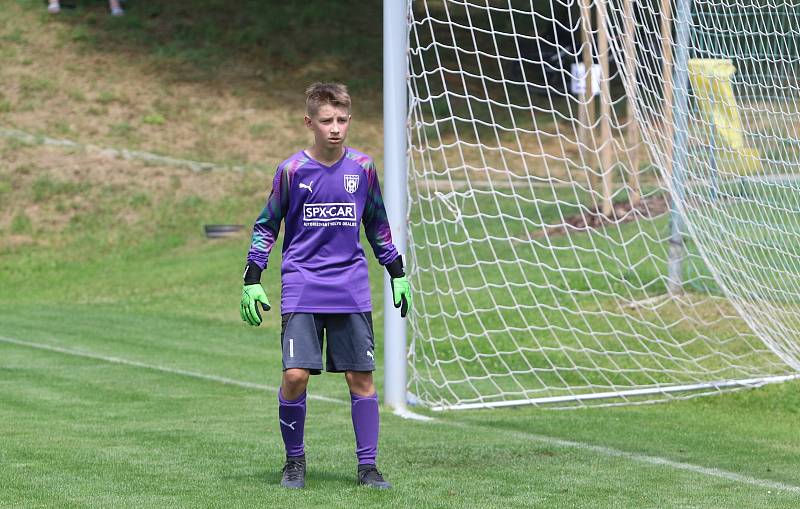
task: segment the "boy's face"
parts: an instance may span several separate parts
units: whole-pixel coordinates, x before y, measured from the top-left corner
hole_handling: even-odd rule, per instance
[[[305,123],[308,128],[313,131],[315,139],[315,146],[322,149],[331,150],[342,146],[346,137],[351,118],[351,116],[346,108],[336,107],[329,104],[325,104],[320,106],[316,113],[310,116],[305,115]]]

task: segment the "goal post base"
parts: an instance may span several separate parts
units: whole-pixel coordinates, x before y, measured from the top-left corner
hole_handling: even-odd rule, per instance
[[[656,394],[698,391],[708,389],[757,388],[767,384],[785,382],[800,378],[800,374],[795,374],[726,381],[720,381],[703,383],[636,389],[624,391],[613,391],[573,395],[478,403],[465,403],[448,406],[433,406],[429,408],[434,411],[455,410],[465,410],[487,408],[497,408],[526,405],[548,405],[560,403],[630,397],[644,396]]]

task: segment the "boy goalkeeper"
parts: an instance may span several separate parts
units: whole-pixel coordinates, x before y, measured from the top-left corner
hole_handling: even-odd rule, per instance
[[[391,488],[376,467],[379,426],[379,406],[372,375],[375,368],[373,332],[367,262],[359,240],[361,222],[375,256],[391,275],[394,303],[405,317],[411,299],[409,284],[405,276],[402,259],[393,244],[374,163],[370,157],[344,145],[350,121],[350,98],[344,85],[316,83],[307,89],[305,125],[314,133],[314,145],[293,155],[278,166],[266,205],[255,223],[245,271],[241,307],[241,318],[251,325],[260,325],[261,319],[258,304],[269,311],[269,301],[259,281],[283,220],[285,224],[281,272],[282,290],[281,294],[283,373],[279,395],[279,423],[286,451],[281,486],[301,489],[305,484],[304,428],[306,412],[306,389],[310,374],[320,374],[323,368],[323,344],[326,339],[325,369],[330,372],[343,372],[350,391],[352,420],[355,433],[359,483],[376,488]]]

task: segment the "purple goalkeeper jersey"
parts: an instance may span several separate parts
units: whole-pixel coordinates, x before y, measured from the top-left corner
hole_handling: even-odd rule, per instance
[[[330,167],[313,159],[304,151],[298,152],[278,166],[267,203],[254,226],[251,246],[247,259],[265,269],[283,219],[285,226],[282,254],[282,289],[281,312],[345,313],[371,311],[371,302],[367,263],[360,241],[360,223],[364,224],[365,234],[380,265],[387,265],[399,256],[393,243],[374,163],[370,157],[346,146],[344,156]]]

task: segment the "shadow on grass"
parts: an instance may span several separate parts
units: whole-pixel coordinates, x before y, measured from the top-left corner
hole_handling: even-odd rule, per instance
[[[280,0],[243,0],[235,3],[222,0],[131,0],[124,2],[126,16],[115,18],[108,14],[107,2],[99,0],[63,0],[64,8],[56,21],[69,27],[67,38],[88,51],[123,53],[144,59],[146,64],[169,78],[182,81],[237,82],[243,80],[262,86],[289,82],[304,83],[316,80],[339,80],[347,83],[354,92],[380,92],[382,48],[382,6],[379,0],[360,1],[356,0],[287,2]],[[43,0],[18,0],[25,8],[45,10]]]

